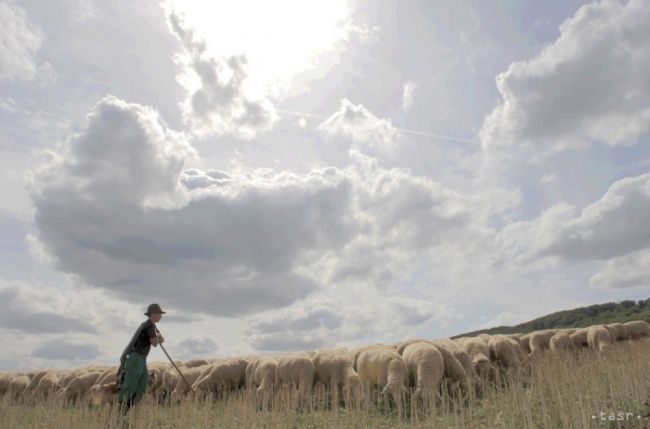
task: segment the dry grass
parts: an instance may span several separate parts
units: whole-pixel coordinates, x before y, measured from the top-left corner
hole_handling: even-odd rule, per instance
[[[389,428],[581,428],[650,428],[650,340],[615,345],[608,355],[602,357],[588,351],[557,356],[546,354],[535,359],[531,377],[527,379],[512,374],[502,383],[487,383],[479,396],[466,398],[444,392],[438,400],[410,401],[409,397],[404,398],[400,408],[386,404],[384,398],[376,397],[369,411],[362,409],[358,401],[352,401],[345,407],[331,408],[325,391],[315,391],[304,411],[296,411],[295,400],[285,391],[276,392],[268,409],[262,410],[250,392],[235,392],[217,401],[187,400],[177,405],[160,405],[147,398],[131,411],[126,422],[120,422],[119,417],[111,407],[65,406],[52,402],[38,404],[14,403],[5,398],[0,404],[0,427],[26,429],[123,428]]]

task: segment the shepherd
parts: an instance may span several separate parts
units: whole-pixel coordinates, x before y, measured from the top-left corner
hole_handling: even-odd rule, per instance
[[[131,340],[123,352],[120,359],[120,366],[117,374],[118,386],[118,402],[122,410],[126,413],[130,407],[140,400],[145,393],[148,385],[148,370],[146,364],[146,359],[152,345],[155,347],[159,344],[163,343],[164,339],[157,329],[155,324],[161,320],[163,314],[167,313],[156,303],[149,305],[145,314],[149,318],[141,324],[136,331]]]

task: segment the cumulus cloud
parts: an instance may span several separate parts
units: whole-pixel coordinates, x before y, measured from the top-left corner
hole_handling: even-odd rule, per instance
[[[650,83],[646,77],[650,67],[650,12],[644,0],[632,0],[628,2],[604,1],[584,6],[560,26],[560,37],[535,57],[527,61],[512,63],[507,71],[498,75],[496,81],[503,100],[485,120],[481,132],[484,147],[489,150],[509,150],[513,147],[529,146],[540,152],[572,148],[582,148],[595,141],[613,145],[631,145],[636,143],[639,136],[650,128]]]
[[[592,276],[589,283],[591,287],[622,288],[641,286],[650,286],[650,250],[645,249],[641,251],[635,252],[609,260],[601,271]]]
[[[218,346],[217,342],[213,339],[209,337],[205,336],[192,336],[182,341],[179,345],[184,350],[183,354],[190,357],[205,356],[218,350]]]
[[[93,344],[88,344],[72,342],[65,340],[58,341],[50,341],[36,348],[32,352],[30,356],[48,360],[62,360],[85,361],[89,361],[97,358],[100,354],[98,347]]]
[[[326,135],[332,138],[339,138],[344,137],[352,140],[353,146],[363,149],[365,153],[376,154],[377,152],[386,154],[394,151],[398,135],[396,130],[392,125],[390,120],[382,119],[378,118],[364,106],[360,104],[356,105],[344,98],[341,102],[339,110],[332,115],[319,125],[318,129]]]
[[[388,296],[374,293],[369,289],[360,288],[363,292],[359,291],[347,299],[343,297],[320,296],[308,302],[304,302],[282,311],[260,317],[249,324],[246,334],[254,348],[261,351],[291,351],[313,349],[338,345],[344,342],[367,342],[375,340],[385,341],[389,337],[400,338],[406,335],[416,327],[433,319],[447,319],[453,311],[427,302],[399,296]],[[363,302],[355,301],[354,296],[364,296]]]
[[[24,9],[17,5],[12,0],[0,2],[0,26],[4,29],[0,35],[0,81],[27,80],[34,78],[39,72],[39,66],[36,61],[35,56],[43,41],[43,36],[39,28],[32,24],[26,14]],[[48,72],[51,68],[48,63],[40,66],[43,72]]]
[[[0,289],[0,328],[14,330],[30,334],[48,334],[70,332],[77,332],[96,333],[95,325],[89,321],[78,318],[63,316],[53,311],[48,311],[39,309],[37,304],[22,294],[20,288],[16,286],[5,286]]]
[[[169,129],[154,110],[107,96],[92,109],[79,133],[69,138],[62,153],[36,174],[33,196],[38,232],[31,240],[37,249],[50,256],[58,269],[78,276],[90,286],[100,288],[129,301],[149,301],[151,296],[180,309],[226,316],[244,315],[286,306],[332,284],[368,284],[385,292],[428,253],[449,244],[454,255],[462,253],[469,238],[484,233],[473,217],[477,202],[432,180],[411,175],[406,169],[383,168],[372,158],[352,150],[353,164],[344,169],[318,168],[303,174],[265,170],[227,172],[183,167],[187,159],[195,154],[180,134]]]
[[[584,208],[579,216],[564,224],[546,223],[541,230],[542,234],[539,238],[539,255],[559,255],[567,260],[608,259],[650,246],[650,238],[647,233],[648,229],[647,221],[650,217],[650,173],[638,176],[625,178],[615,182],[599,200]]]
[[[186,121],[197,135],[218,134],[231,134],[250,140],[260,132],[271,129],[278,117],[272,104],[268,99],[252,96],[246,85],[247,76],[246,65],[247,61],[244,55],[235,56],[219,59],[210,54],[206,42],[198,37],[180,15],[173,12],[169,14],[169,21],[172,31],[180,40],[184,50],[183,54],[175,58],[182,71],[179,80],[188,92],[188,96],[182,106]]]
[[[650,173],[638,176],[624,178],[612,184],[601,198],[579,211],[572,205],[563,202],[550,207],[535,219],[510,223],[495,236],[499,255],[495,266],[502,266],[510,261],[526,264],[534,263],[540,265],[562,262],[571,264],[592,261],[606,261],[605,267],[588,281],[591,287],[621,288],[648,284],[648,249],[650,245],[647,222],[650,217]]]
[[[95,106],[81,132],[69,140],[66,153],[38,174],[34,199],[39,236],[44,248],[53,255],[59,268],[78,275],[91,285],[104,288],[124,298],[145,299],[155,292],[159,296],[167,296],[170,305],[224,315],[240,314],[286,305],[316,289],[318,282],[295,271],[294,263],[304,252],[335,248],[346,242],[354,231],[356,221],[349,215],[352,184],[342,171],[332,168],[315,170],[302,177],[291,173],[241,174],[231,178],[210,172],[182,174],[184,160],[193,153],[179,135],[168,129],[152,109],[108,97]],[[225,186],[194,182],[193,191],[184,186],[181,177],[187,182],[196,176],[216,178]]]
[[[408,82],[403,86],[402,101],[402,111],[406,113],[409,112],[413,105],[415,92],[419,85],[415,82]]]

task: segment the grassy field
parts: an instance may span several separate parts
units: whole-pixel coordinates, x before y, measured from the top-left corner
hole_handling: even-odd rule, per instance
[[[65,406],[51,402],[37,404],[13,403],[4,398],[0,406],[0,427],[21,429],[126,428],[391,428],[545,428],[650,428],[650,340],[617,344],[607,356],[599,356],[592,352],[554,356],[549,353],[538,357],[533,361],[531,378],[523,379],[511,374],[503,383],[487,383],[479,396],[465,397],[444,393],[435,401],[410,402],[407,394],[399,410],[394,404],[387,407],[382,398],[378,398],[367,411],[356,404],[334,409],[328,406],[324,392],[315,392],[306,410],[296,411],[286,392],[276,392],[270,409],[259,410],[250,393],[236,392],[218,401],[188,400],[176,405],[157,405],[149,397],[131,411],[124,422],[111,407]]]

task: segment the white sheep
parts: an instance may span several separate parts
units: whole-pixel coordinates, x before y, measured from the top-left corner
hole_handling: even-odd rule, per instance
[[[416,386],[415,395],[420,396],[423,392],[428,392],[435,395],[437,393],[444,374],[444,359],[438,348],[431,344],[426,342],[416,342],[407,346],[403,351],[402,356],[406,364],[408,371],[410,384]]]
[[[576,349],[580,349],[588,347],[588,343],[587,338],[588,328],[580,328],[570,334],[570,338]]]
[[[276,375],[276,384],[280,386],[288,386],[291,392],[296,391],[297,395],[297,403],[300,408],[305,404],[311,392],[314,383],[315,371],[314,365],[310,356],[306,353],[298,352],[284,355],[277,358]]]
[[[474,366],[472,359],[456,341],[448,338],[445,338],[428,341],[437,347],[443,354],[443,359],[445,359],[446,371],[448,358],[445,356],[444,351],[451,353],[457,362],[462,366],[465,375],[465,379],[461,381],[460,386],[467,391],[471,388],[479,388],[479,379]],[[462,376],[462,372],[454,375],[454,380],[456,380],[456,376]]]
[[[37,385],[31,393],[33,397],[37,399],[41,399],[45,400],[54,394],[58,390],[59,386],[59,378],[56,372],[50,371],[41,377]]]
[[[483,378],[489,378],[492,374],[492,366],[490,360],[490,351],[488,347],[490,336],[484,336],[483,338],[475,337],[467,337],[458,339],[457,341],[465,351],[471,358],[477,374],[478,375]]]
[[[345,395],[350,396],[354,391],[360,387],[359,377],[354,369],[347,349],[342,348],[336,349],[320,349],[312,358],[315,370],[315,384],[322,384],[330,390],[332,394],[332,403],[337,405],[339,400],[345,397]]]
[[[265,356],[261,357],[253,358],[250,360],[246,370],[246,384],[248,389],[255,390],[256,393],[272,393],[275,385],[276,377],[277,360],[272,357]]]
[[[362,386],[364,399],[367,406],[370,404],[370,391],[371,387],[376,386],[382,388],[381,393],[385,394],[389,393],[398,406],[401,406],[401,394],[406,391],[406,383],[408,375],[408,370],[403,359],[394,348],[387,346],[381,347],[371,347],[361,352],[358,356],[357,365],[360,382]]]
[[[629,336],[628,327],[621,323],[612,323],[604,325],[606,329],[610,332],[610,336],[612,340],[612,342],[621,341],[627,340]]]
[[[550,340],[555,334],[555,330],[539,330],[531,333],[530,338],[530,353],[534,355],[540,353],[545,350],[550,350]]]
[[[588,328],[587,335],[587,339],[589,347],[599,352],[604,352],[610,348],[612,344],[611,336],[608,330],[602,325],[593,325]]]
[[[556,354],[560,353],[564,351],[570,351],[575,350],[575,346],[573,342],[569,333],[565,332],[559,332],[551,337],[549,345],[551,351]]]
[[[176,380],[176,385],[169,396],[172,401],[178,402],[191,391],[191,387],[197,380],[203,376],[210,370],[211,366],[209,364],[201,366],[189,368],[183,366],[178,368],[184,377],[179,376]]]
[[[636,340],[637,339],[650,337],[650,325],[648,322],[641,320],[637,320],[635,321],[630,321],[623,324],[626,328],[630,339]]]
[[[525,353],[530,355],[531,351],[530,341],[532,333],[526,333],[528,334],[521,335],[519,339],[519,343],[521,348],[524,352]]]
[[[9,381],[7,388],[6,396],[11,399],[16,400],[20,398],[25,390],[29,384],[30,380],[27,374],[15,374]]]
[[[507,371],[523,371],[526,375],[529,369],[527,356],[522,349],[519,343],[515,340],[504,335],[496,335],[491,337],[489,344],[490,354],[491,360],[500,367]]]
[[[7,391],[10,383],[13,378],[14,378],[15,374],[7,372],[2,372],[4,373],[0,373],[0,397],[6,394]]]
[[[65,402],[75,402],[84,399],[92,386],[102,373],[98,371],[96,372],[92,372],[84,373],[73,379],[69,382],[67,386],[57,391],[56,398]]]
[[[240,387],[244,382],[246,369],[248,365],[248,361],[241,358],[231,358],[213,361],[208,370],[194,383],[193,388],[197,394],[205,394],[208,392],[222,392],[234,389]]]

